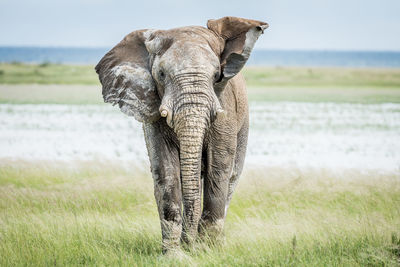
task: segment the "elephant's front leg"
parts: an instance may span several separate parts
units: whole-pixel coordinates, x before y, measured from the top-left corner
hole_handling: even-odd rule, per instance
[[[148,153],[150,159],[152,175],[154,180],[154,193],[157,204],[161,224],[162,236],[162,243],[163,253],[169,252],[179,248],[180,239],[182,230],[181,202],[181,193],[179,155],[177,147],[176,147],[173,134],[170,130],[165,121],[161,120],[155,123],[143,125],[144,132]]]
[[[207,152],[206,167],[204,178],[204,189],[203,210],[199,230],[200,234],[206,235],[212,238],[216,238],[222,233],[224,224],[229,183],[232,173],[235,156],[236,144],[236,136],[233,135],[229,137],[226,135],[218,139],[218,135],[214,135],[214,137],[209,144]]]

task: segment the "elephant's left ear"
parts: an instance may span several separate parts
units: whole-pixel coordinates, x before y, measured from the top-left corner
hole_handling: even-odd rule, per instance
[[[129,34],[118,44],[107,53],[100,61],[95,68],[102,85],[102,92],[105,103],[119,104],[121,111],[141,122],[154,122],[160,118],[159,110],[160,100],[156,90],[156,86],[153,79],[149,62],[149,53],[145,44],[153,37],[154,30],[138,30]]]
[[[220,57],[222,73],[220,80],[218,84],[225,86],[226,82],[240,72],[247,61],[254,46],[254,45],[258,38],[268,26],[268,24],[264,22],[234,17],[226,17],[216,20],[208,20],[207,25],[208,28],[223,39],[225,43],[223,52]]]

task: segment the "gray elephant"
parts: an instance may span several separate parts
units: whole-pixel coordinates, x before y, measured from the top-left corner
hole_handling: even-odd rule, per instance
[[[233,17],[225,17],[217,20],[208,20],[207,28],[196,26],[185,27],[168,30],[138,30],[129,34],[103,57],[95,68],[103,87],[102,92],[105,102],[119,105],[122,112],[143,123],[144,133],[154,181],[154,191],[161,223],[163,253],[179,249],[181,239],[190,245],[199,233],[217,236],[222,232],[224,221],[231,198],[244,164],[248,136],[249,120],[247,98],[244,77],[239,73],[249,57],[256,40],[269,25],[264,22]],[[203,210],[201,210],[201,194],[203,194]]]

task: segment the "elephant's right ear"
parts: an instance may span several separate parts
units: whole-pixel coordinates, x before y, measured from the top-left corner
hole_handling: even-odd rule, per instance
[[[139,30],[129,34],[117,45],[108,52],[100,61],[95,68],[103,87],[102,90],[104,101],[108,103],[119,104],[121,111],[133,117],[140,122],[154,122],[160,118],[159,110],[160,100],[156,90],[156,86],[152,77],[149,62],[149,54],[145,45],[146,40],[151,36],[153,30]]]
[[[222,74],[221,75],[220,80],[216,85],[217,88],[222,88],[226,85],[227,81],[239,73],[247,61],[254,46],[254,45],[258,38],[269,25],[265,22],[241,18],[235,17],[226,17],[216,20],[208,20],[207,27],[223,40],[224,44],[224,49],[220,57]]]

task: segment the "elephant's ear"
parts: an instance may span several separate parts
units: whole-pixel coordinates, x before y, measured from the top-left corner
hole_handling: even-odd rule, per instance
[[[256,41],[266,28],[268,28],[268,24],[264,22],[234,17],[225,17],[217,20],[208,20],[207,25],[208,28],[224,40],[224,49],[220,57],[221,63],[221,71],[222,69],[220,80],[216,85],[217,86],[224,87],[227,81],[239,73],[248,59]]]
[[[95,68],[103,87],[102,90],[104,101],[108,103],[119,104],[121,111],[133,117],[140,122],[153,122],[160,118],[159,110],[160,100],[156,90],[156,86],[152,77],[149,65],[149,54],[145,45],[146,40],[151,36],[153,30],[139,30],[129,34],[118,44],[107,53],[100,61]]]

